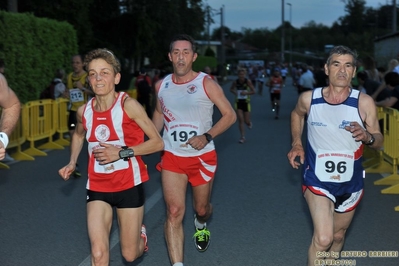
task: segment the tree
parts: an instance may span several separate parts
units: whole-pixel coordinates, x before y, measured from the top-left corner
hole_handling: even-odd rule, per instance
[[[344,32],[347,34],[350,32],[363,32],[364,26],[365,26],[364,17],[366,9],[365,5],[367,1],[363,0],[340,0],[345,3],[345,10],[348,14],[342,18],[341,19],[341,24],[344,28]]]
[[[62,21],[68,21],[77,31],[79,50],[82,54],[92,48],[91,41],[93,37],[93,33],[89,16],[89,8],[93,0],[55,0],[51,1],[45,0],[37,0],[33,1],[29,0],[18,0],[18,9],[19,13],[28,12],[38,17],[44,17]]]

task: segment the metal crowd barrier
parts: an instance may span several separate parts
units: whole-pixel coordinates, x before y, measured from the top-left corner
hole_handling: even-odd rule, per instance
[[[14,148],[15,151],[10,154],[15,160],[34,160],[34,156],[45,156],[48,154],[42,150],[64,149],[64,146],[69,146],[69,140],[64,138],[64,134],[69,132],[67,123],[69,114],[68,109],[69,100],[60,98],[61,99],[53,100],[49,99],[32,101],[28,102],[21,107],[21,116],[13,132],[9,138],[9,143],[7,150],[9,153],[10,148]],[[0,162],[0,168],[9,169],[10,167],[8,164]],[[58,139],[54,140],[55,136]]]
[[[399,176],[398,172],[399,158],[399,112],[397,109],[389,108],[378,108],[378,118],[383,120],[383,125],[381,130],[384,136],[383,149],[376,154],[375,158],[370,158],[363,164],[366,168],[366,173],[376,173],[387,174],[389,175],[374,182],[375,185],[387,185],[391,187],[380,190],[382,194],[399,194]],[[399,205],[394,209],[399,212]],[[371,162],[375,162],[375,164],[371,166]]]
[[[55,117],[57,117],[54,111],[53,104],[54,106],[54,101],[50,99],[45,100],[31,101],[26,103],[22,115],[22,119],[25,126],[25,132],[26,138],[30,145],[28,149],[24,151],[26,153],[32,156],[46,156],[47,154],[41,150],[46,149],[64,149],[64,147],[58,144],[53,141],[53,136],[56,131],[55,124],[56,126]],[[34,142],[39,141],[45,142],[36,148]]]

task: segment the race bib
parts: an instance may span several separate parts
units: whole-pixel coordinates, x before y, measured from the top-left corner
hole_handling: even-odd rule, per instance
[[[247,96],[249,95],[243,95],[240,93],[248,91],[246,90],[237,90],[237,99],[247,99]]]
[[[190,138],[198,135],[199,133],[199,123],[197,122],[170,122],[169,125],[169,129],[167,134],[169,140],[171,144],[173,149],[179,149],[183,148],[192,149],[192,147],[191,146],[186,144],[186,143]]]
[[[94,172],[96,173],[105,174],[109,174],[119,170],[129,169],[129,165],[128,161],[125,161],[121,159],[108,164],[102,165],[100,165],[98,161],[94,159]],[[96,149],[100,149],[103,147],[97,146],[93,148]]]
[[[319,180],[323,182],[343,183],[344,182],[350,181],[353,175],[354,159],[354,153],[348,150],[344,151],[337,151],[319,150],[316,155],[316,160],[315,173]]]
[[[77,89],[71,89],[69,90],[70,96],[70,101],[73,102],[83,102],[84,100],[84,96],[82,91],[81,90],[76,88]]]
[[[271,90],[271,92],[280,92],[281,88],[280,84],[274,84]]]

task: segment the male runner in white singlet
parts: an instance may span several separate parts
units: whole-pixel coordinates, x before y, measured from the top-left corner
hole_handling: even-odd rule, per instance
[[[304,172],[302,184],[303,192],[311,214],[314,229],[312,241],[308,253],[308,265],[323,265],[324,254],[339,254],[343,246],[346,231],[351,223],[355,210],[363,195],[363,186],[364,170],[362,166],[362,156],[364,144],[378,150],[383,145],[383,137],[380,132],[374,100],[369,96],[351,88],[351,81],[356,72],[356,53],[344,46],[337,46],[332,49],[325,65],[325,71],[329,78],[329,86],[301,93],[296,106],[291,115],[292,148],[287,157],[292,167],[297,169],[302,163]],[[301,138],[305,121],[307,115],[307,148],[305,154]],[[299,156],[300,162],[294,160]]]
[[[156,83],[157,105],[153,117],[153,121],[159,131],[163,130],[163,138],[165,147],[160,166],[162,170],[162,181],[164,197],[166,203],[167,215],[164,228],[166,241],[171,262],[175,266],[183,266],[183,251],[184,237],[182,221],[185,213],[185,203],[187,184],[191,183],[193,194],[193,203],[196,215],[194,221],[196,231],[194,235],[194,240],[197,251],[204,252],[209,247],[210,235],[206,222],[212,213],[212,206],[210,201],[213,179],[217,166],[217,159],[213,139],[231,126],[236,121],[236,115],[231,105],[225,96],[221,87],[205,73],[197,73],[192,70],[192,65],[197,56],[193,39],[186,35],[178,35],[172,40],[168,56],[173,65],[174,73]],[[214,104],[218,108],[222,116],[218,122],[213,125],[212,117]]]

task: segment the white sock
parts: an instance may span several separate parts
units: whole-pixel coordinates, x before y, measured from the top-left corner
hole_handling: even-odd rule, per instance
[[[206,223],[203,224],[199,223],[200,222],[196,219],[198,218],[195,218],[194,223],[196,228],[199,229],[204,229],[202,228],[206,227]]]
[[[177,262],[172,265],[174,266],[184,266],[182,262]]]

